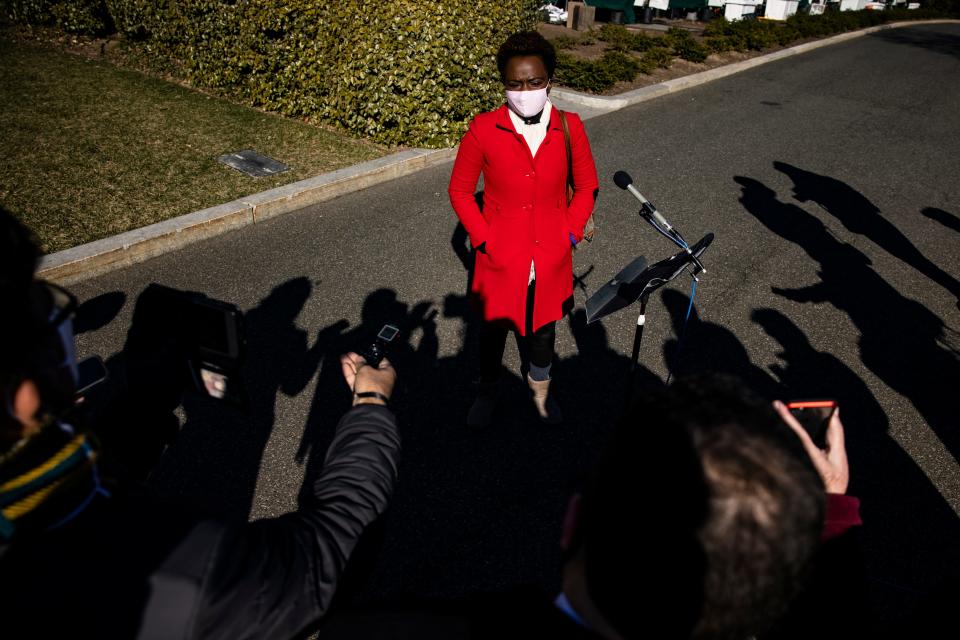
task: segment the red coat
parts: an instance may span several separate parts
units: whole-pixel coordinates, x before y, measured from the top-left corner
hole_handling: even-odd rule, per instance
[[[552,108],[546,137],[533,158],[525,139],[515,130],[505,104],[498,110],[477,115],[461,142],[448,189],[453,208],[466,229],[473,248],[485,243],[485,253],[477,252],[472,288],[473,303],[486,321],[506,321],[522,335],[525,330],[527,287],[532,259],[535,265],[537,286],[533,312],[533,330],[561,318],[572,301],[573,283],[570,233],[580,242],[584,226],[592,211],[598,187],[596,168],[582,122],[576,114],[565,112],[571,140],[575,194],[568,208],[566,197],[567,163],[563,129],[557,108]],[[484,177],[483,212],[477,204],[474,196],[481,171]]]

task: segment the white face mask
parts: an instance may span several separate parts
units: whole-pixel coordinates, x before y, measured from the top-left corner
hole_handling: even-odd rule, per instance
[[[547,88],[527,91],[516,91],[506,90],[506,100],[508,105],[514,112],[523,117],[528,118],[542,111],[547,99]]]

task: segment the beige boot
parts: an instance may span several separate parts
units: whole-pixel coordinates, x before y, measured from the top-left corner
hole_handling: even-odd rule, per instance
[[[528,385],[531,390],[534,404],[542,422],[553,425],[561,423],[563,420],[562,413],[559,406],[553,398],[549,391],[551,380],[539,381],[532,380],[527,374],[527,379]]]
[[[479,389],[477,397],[469,409],[466,422],[468,427],[475,428],[480,428],[487,427],[491,424],[494,412],[496,408],[499,397],[499,383],[481,383]]]

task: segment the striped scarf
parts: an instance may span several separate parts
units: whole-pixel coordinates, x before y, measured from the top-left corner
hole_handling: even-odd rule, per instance
[[[96,452],[86,434],[77,432],[68,424],[51,421],[45,424],[36,432],[22,439],[0,458],[0,541],[9,541],[14,535],[30,530],[55,528],[67,522],[84,510],[97,494],[107,495],[100,484],[96,466]]]

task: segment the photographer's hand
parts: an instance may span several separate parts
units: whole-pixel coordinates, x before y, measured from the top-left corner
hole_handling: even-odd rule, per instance
[[[351,352],[341,356],[341,363],[344,377],[347,384],[354,393],[353,405],[366,404],[373,404],[386,405],[386,401],[378,397],[357,397],[357,394],[372,392],[389,399],[392,394],[397,375],[395,370],[387,358],[383,358],[377,368],[368,365],[363,357],[355,353]]]
[[[846,494],[849,482],[849,467],[845,445],[844,430],[839,415],[839,406],[835,409],[829,423],[826,435],[826,449],[822,450],[817,447],[807,433],[783,403],[779,401],[774,401],[773,406],[784,421],[798,436],[824,482],[827,493]]]

